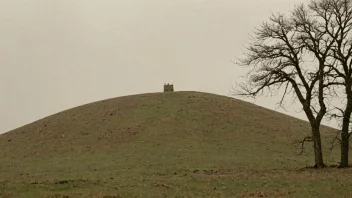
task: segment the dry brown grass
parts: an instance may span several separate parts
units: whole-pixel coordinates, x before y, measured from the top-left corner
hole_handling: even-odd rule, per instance
[[[176,92],[145,94],[115,98],[85,105],[59,113],[4,134],[0,136],[0,197],[43,197],[58,196],[83,197],[102,197],[106,196],[129,197],[247,197],[255,196],[308,197],[350,196],[350,192],[344,189],[344,185],[352,185],[352,175],[348,169],[344,170],[333,168],[323,170],[299,169],[313,164],[313,156],[309,144],[306,152],[298,157],[299,150],[293,142],[310,133],[308,123],[249,103],[227,97],[197,92]],[[327,127],[322,127],[325,158],[328,164],[335,164],[338,159],[338,150],[328,151],[329,143],[333,138],[334,130]]]

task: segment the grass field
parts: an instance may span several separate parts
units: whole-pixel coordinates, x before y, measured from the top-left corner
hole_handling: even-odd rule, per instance
[[[304,167],[313,165],[312,145],[308,144],[305,153],[298,155],[300,151],[294,142],[311,133],[308,123],[246,102],[227,97],[197,92],[175,92],[144,94],[110,99],[85,105],[56,114],[4,134],[0,136],[0,197],[163,197],[352,197],[352,172],[348,169],[329,168],[322,170],[309,169]],[[336,165],[339,159],[338,148],[330,152],[330,143],[336,133],[334,129],[322,126],[322,131],[325,161],[329,165]]]

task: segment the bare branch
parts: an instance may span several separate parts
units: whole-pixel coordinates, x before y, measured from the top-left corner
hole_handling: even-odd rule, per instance
[[[339,138],[341,131],[340,129],[338,132],[337,130],[337,133],[335,137],[331,143],[331,147],[330,150],[332,151],[335,147],[336,146],[335,141],[337,141],[339,146],[340,144],[341,146],[341,139],[339,139]]]
[[[312,136],[306,136],[301,140],[295,141],[295,143],[299,144],[300,153],[297,155],[302,155],[304,153],[305,149],[305,143],[307,142],[311,142],[313,141]]]

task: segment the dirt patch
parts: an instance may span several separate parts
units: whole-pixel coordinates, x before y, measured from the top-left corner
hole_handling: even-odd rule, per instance
[[[282,190],[266,190],[252,189],[254,190],[247,191],[239,195],[241,196],[238,196],[244,198],[265,197],[288,197],[292,196],[295,192],[294,191]]]
[[[168,189],[173,188],[171,186],[163,183],[158,183],[154,185],[156,186],[154,187],[159,187],[170,188]]]
[[[88,186],[92,185],[96,186],[97,185],[103,185],[104,182],[100,180],[88,180],[82,179],[79,179],[75,180],[62,180],[50,182],[45,182],[41,184],[47,184],[52,185],[50,184],[60,185],[71,184],[75,187],[84,186]],[[37,181],[36,183],[38,183]]]

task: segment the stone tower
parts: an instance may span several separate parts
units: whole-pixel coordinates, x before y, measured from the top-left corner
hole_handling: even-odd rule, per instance
[[[164,92],[173,92],[174,90],[173,84],[164,84]]]

